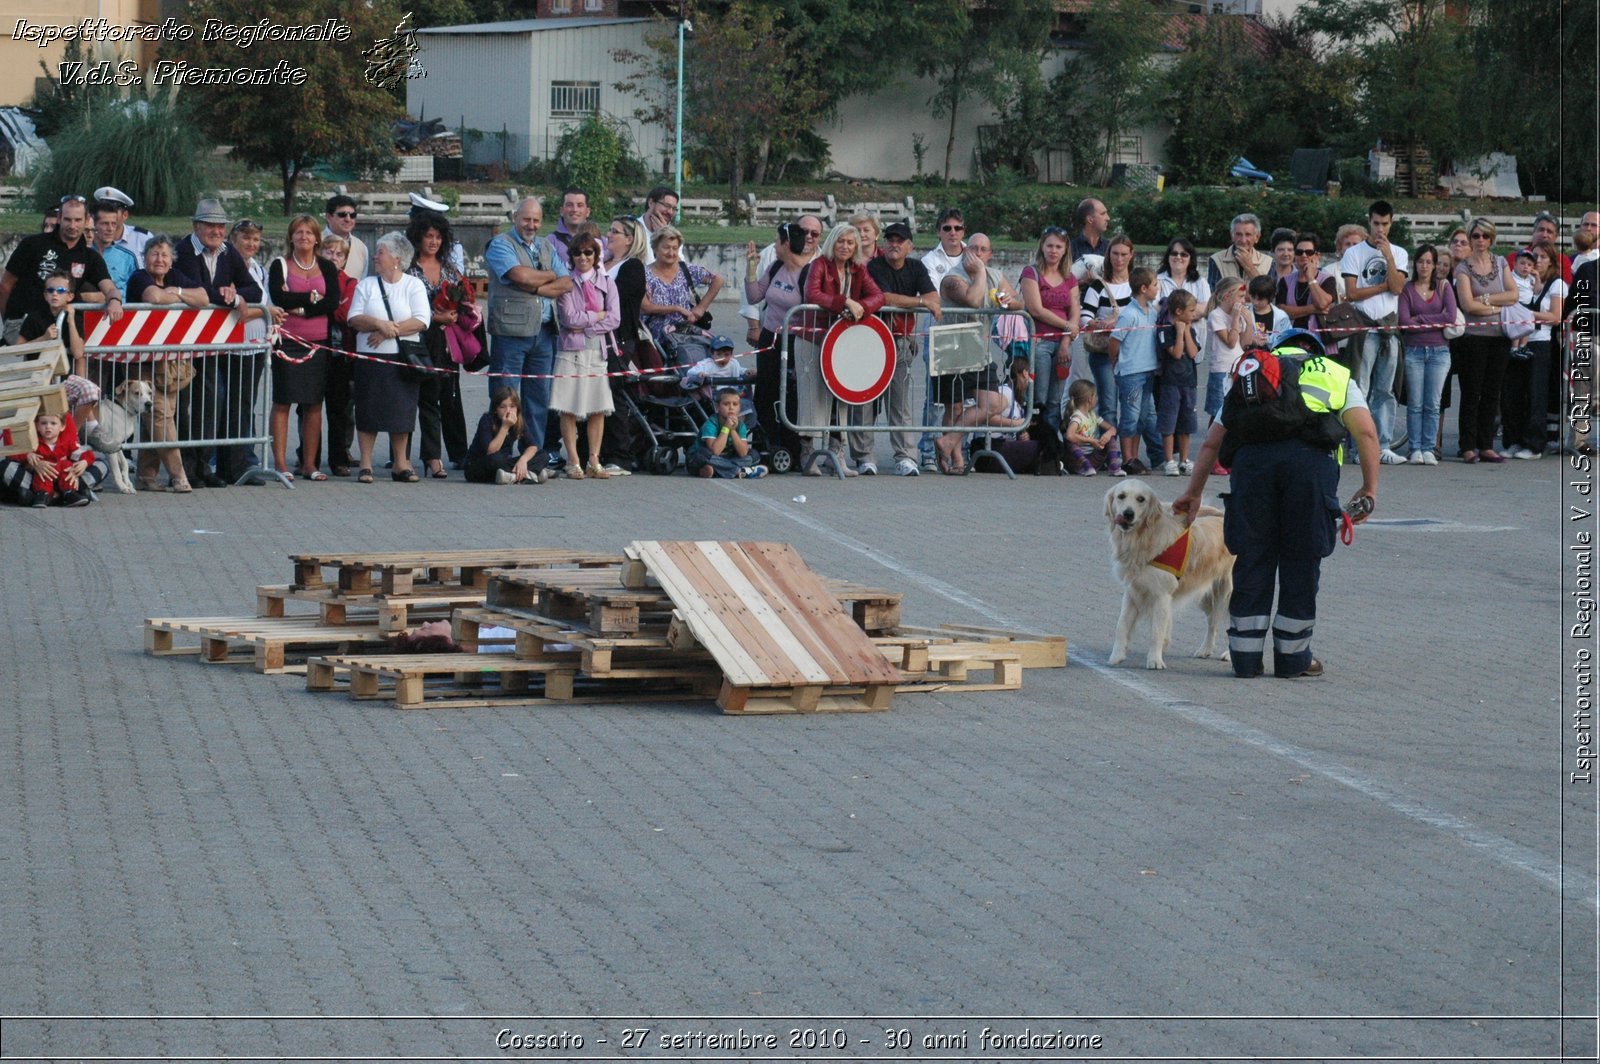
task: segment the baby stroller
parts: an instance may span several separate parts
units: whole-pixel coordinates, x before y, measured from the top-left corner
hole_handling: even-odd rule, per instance
[[[668,475],[676,471],[683,461],[683,452],[697,441],[704,414],[694,395],[684,393],[682,381],[686,367],[710,355],[709,336],[694,326],[683,326],[664,332],[660,349],[643,333],[634,360],[640,375],[620,392],[633,430],[638,466],[651,474]]]

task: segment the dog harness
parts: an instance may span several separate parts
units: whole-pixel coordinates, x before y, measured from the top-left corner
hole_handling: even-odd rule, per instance
[[[1180,580],[1185,572],[1191,543],[1190,530],[1186,528],[1180,536],[1167,548],[1151,561],[1150,565],[1168,572]]]

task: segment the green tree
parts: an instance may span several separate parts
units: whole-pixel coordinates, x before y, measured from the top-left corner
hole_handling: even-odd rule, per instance
[[[1109,162],[1123,133],[1141,124],[1151,112],[1157,77],[1154,59],[1166,36],[1170,16],[1146,0],[1092,0],[1084,18],[1084,35],[1063,69],[1052,81],[1051,96],[1067,102],[1059,117],[1060,135],[1073,154],[1076,181],[1086,184],[1104,181],[1109,171]]]
[[[261,40],[245,50],[228,41],[205,41],[199,33],[184,41],[168,41],[160,58],[206,68],[288,69],[305,75],[303,83],[288,85],[209,84],[193,94],[202,128],[216,141],[233,145],[233,154],[252,166],[277,169],[282,179],[284,213],[292,213],[297,182],[314,163],[331,159],[362,170],[394,165],[390,123],[404,112],[391,92],[367,80],[363,52],[379,40],[390,38],[403,13],[393,0],[350,5],[339,0],[192,0],[187,16],[194,25],[213,17],[227,24],[248,25],[263,19],[278,23],[311,23],[337,17],[351,28],[350,41],[308,43]]]
[[[1350,64],[1355,82],[1355,122],[1366,145],[1381,139],[1395,144],[1426,147],[1435,160],[1449,160],[1467,147],[1460,90],[1471,63],[1465,26],[1447,8],[1447,0],[1312,0],[1295,14],[1299,25],[1332,41],[1332,55]]]
[[[591,204],[603,205],[608,203],[623,172],[630,169],[630,142],[626,126],[607,116],[592,113],[562,134],[554,154],[562,185],[581,187],[587,192]]]
[[[938,87],[929,102],[935,115],[949,118],[943,173],[949,181],[960,108],[974,94],[987,101],[999,111],[1016,105],[1019,88],[1034,88],[1054,17],[1052,0],[994,0],[977,8],[966,0],[925,0],[917,5],[921,34],[906,43],[918,75],[932,79]]]
[[[1291,17],[1281,14],[1267,17],[1259,23],[1263,51],[1255,86],[1272,85],[1272,92],[1251,91],[1248,95],[1252,114],[1241,147],[1242,154],[1269,170],[1287,168],[1294,149],[1301,147],[1324,147],[1333,149],[1339,158],[1363,153],[1364,139],[1356,113],[1356,89],[1359,79],[1358,61],[1351,53],[1331,50],[1322,36],[1307,29]]]
[[[1238,16],[1212,15],[1187,38],[1185,50],[1161,75],[1158,84],[1161,100],[1160,109],[1173,128],[1166,145],[1170,168],[1179,181],[1198,183],[1219,183],[1248,133],[1258,73],[1249,40]]]
[[[727,168],[732,212],[737,213],[744,170],[753,162],[761,175],[774,141],[799,137],[815,117],[823,102],[810,52],[794,30],[782,27],[772,6],[738,0],[722,10],[696,14],[694,36],[685,45],[684,125],[686,139]],[[617,49],[613,58],[632,70],[615,87],[641,101],[634,117],[674,131],[676,38],[674,23],[671,33],[647,36],[650,55]]]

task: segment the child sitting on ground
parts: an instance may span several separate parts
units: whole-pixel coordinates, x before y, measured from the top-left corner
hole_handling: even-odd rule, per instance
[[[685,463],[689,475],[704,478],[722,477],[729,479],[760,478],[768,473],[767,467],[758,463],[759,454],[750,445],[750,430],[741,415],[741,396],[737,389],[729,387],[716,392],[716,413],[703,424],[698,444],[690,449]]]
[[[33,452],[0,460],[0,494],[19,505],[41,508],[52,505],[75,507],[85,506],[94,500],[93,492],[104,480],[108,472],[108,464],[87,447],[80,444],[76,427],[70,414],[40,413],[34,421],[39,443]]]
[[[1114,476],[1125,476],[1115,427],[1096,413],[1098,397],[1094,384],[1089,379],[1079,379],[1070,386],[1068,395],[1071,414],[1066,427],[1068,462],[1071,472],[1085,476],[1095,476],[1098,469],[1104,469]]]
[[[76,315],[68,309],[74,298],[74,283],[67,269],[56,269],[47,276],[44,290],[48,311],[35,310],[25,317],[19,329],[19,341],[25,344],[44,339],[62,339],[72,359],[72,373],[62,381],[72,413],[83,439],[89,439],[98,424],[98,403],[102,397],[102,389],[89,379],[84,343],[76,324]],[[57,319],[63,315],[62,326],[58,330]]]
[[[1158,428],[1163,440],[1163,472],[1168,476],[1187,475],[1193,471],[1189,458],[1189,440],[1196,427],[1196,395],[1200,346],[1193,324],[1200,317],[1201,308],[1191,293],[1178,289],[1172,293],[1168,305],[1168,322],[1158,330],[1157,341],[1160,364],[1159,386],[1157,396]]]
[[[493,483],[503,485],[518,483],[539,484],[547,478],[547,462],[522,417],[519,393],[514,388],[502,387],[494,391],[492,408],[482,416],[464,463],[465,480],[475,483]]]

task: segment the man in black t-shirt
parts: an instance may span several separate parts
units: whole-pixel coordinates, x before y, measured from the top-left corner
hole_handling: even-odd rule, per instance
[[[926,308],[937,322],[941,316],[940,302],[929,271],[920,259],[911,258],[912,234],[908,223],[901,221],[889,225],[883,233],[883,254],[868,261],[867,272],[884,294],[885,307],[906,310]],[[894,336],[896,355],[895,371],[887,392],[887,421],[892,426],[912,425],[911,370],[917,351],[918,319],[913,313],[883,315]],[[918,434],[907,431],[890,432],[890,440],[896,461],[895,474],[902,476],[918,476]]]
[[[63,199],[57,230],[26,237],[20,242],[0,275],[0,318],[4,318],[6,343],[15,343],[22,321],[32,313],[49,313],[44,294],[44,280],[56,269],[66,269],[73,279],[75,298],[107,302],[109,319],[114,322],[122,318],[122,299],[101,258],[87,238],[88,208],[83,198],[75,196]]]

